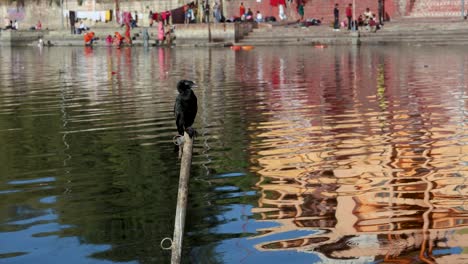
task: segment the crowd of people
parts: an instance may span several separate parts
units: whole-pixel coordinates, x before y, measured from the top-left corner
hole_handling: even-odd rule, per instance
[[[378,30],[383,26],[383,22],[382,15],[379,16],[380,20],[378,21],[375,13],[374,13],[367,7],[364,13],[359,15],[357,19],[355,17],[353,20],[353,8],[352,3],[349,3],[345,10],[346,19],[340,22],[340,14],[339,5],[336,3],[333,12],[334,18],[333,27],[335,31],[339,31],[341,28],[351,30],[353,29],[356,30],[363,27],[367,30],[372,32],[376,32]]]
[[[113,46],[120,47],[123,45],[132,45],[132,41],[134,38],[131,34],[131,29],[135,27],[134,23],[130,17],[128,17],[124,19],[123,18],[121,27],[125,27],[125,31],[123,35],[119,32],[115,31],[113,36],[109,35],[105,38],[105,42],[106,46]],[[171,35],[172,29],[169,23],[168,18],[170,15],[170,13],[165,16],[161,15],[163,13],[159,13],[157,16],[153,16],[155,13],[150,12],[152,20],[149,20],[150,26],[151,28],[154,23],[154,19],[156,19],[158,28],[157,41],[157,45],[167,44],[171,44]],[[93,46],[94,41],[98,40],[94,33],[88,28],[84,31],[88,31],[83,35],[85,46]],[[148,29],[145,29],[143,33],[143,38],[145,41],[145,45],[148,45],[149,37]]]
[[[19,24],[17,20],[12,21],[11,19],[7,18],[5,20],[5,26],[4,30],[18,30],[19,28]]]
[[[202,10],[201,15],[200,21],[204,23],[208,23],[212,21],[217,22],[226,22],[226,20],[222,13],[221,6],[217,0],[213,2],[213,6],[211,6],[207,0],[204,0],[201,5]],[[198,9],[194,2],[192,2],[184,5],[184,23],[187,24],[192,23],[196,23],[196,16]],[[212,20],[210,19],[212,16]]]
[[[149,21],[149,26],[152,27],[154,23],[154,22],[158,22],[160,21],[165,25],[169,24],[170,19],[171,15],[171,12],[167,10],[168,11],[163,11],[159,13],[157,12],[149,11],[148,19]]]
[[[239,10],[239,16],[234,15],[230,17],[227,21],[232,22],[237,22],[246,21],[250,22],[254,21],[259,23],[261,22],[265,22],[288,21],[288,18],[286,14],[286,10],[287,6],[296,10],[298,17],[297,22],[308,22],[304,17],[304,7],[306,3],[306,0],[298,0],[294,1],[294,5],[292,0],[272,0],[271,3],[278,7],[278,19],[274,16],[264,16],[260,10],[256,10],[255,15],[249,7],[245,7],[243,2],[240,3]],[[286,3],[289,2],[289,5]]]
[[[8,18],[5,18],[5,27],[2,29],[7,30],[18,30],[20,29],[18,20],[14,20],[14,21]],[[40,20],[38,20],[37,24],[30,27],[29,26],[29,30],[42,30],[42,24]]]

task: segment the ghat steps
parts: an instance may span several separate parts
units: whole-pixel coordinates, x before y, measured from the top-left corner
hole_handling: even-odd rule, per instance
[[[468,22],[460,19],[456,20],[442,22],[433,20],[403,19],[401,21],[386,23],[383,28],[376,33],[370,32],[363,28],[359,29],[359,39],[362,44],[407,43],[436,44],[468,44]],[[333,29],[325,25],[317,26],[313,26],[305,28],[292,25],[284,26],[260,27],[239,41],[239,45],[293,45],[324,44],[350,44],[356,38],[353,33],[345,29],[338,32],[333,31]]]
[[[461,10],[462,8],[460,0],[416,0],[411,10],[410,17],[452,17],[461,16]],[[468,6],[468,1],[465,5],[465,11]]]

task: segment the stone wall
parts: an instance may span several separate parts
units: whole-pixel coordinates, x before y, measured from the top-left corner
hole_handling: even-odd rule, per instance
[[[327,24],[333,22],[333,10],[335,3],[339,3],[340,13],[340,20],[345,20],[345,9],[348,4],[353,2],[353,0],[308,0],[305,6],[305,14],[304,18],[323,18],[323,22]],[[270,0],[260,0],[260,3],[255,0],[225,0],[225,17],[239,16],[239,6],[242,1],[246,8],[251,8],[254,14],[255,14],[258,9],[264,16],[275,16],[278,20],[278,7],[274,7],[270,5]],[[403,0],[385,0],[385,6],[386,14],[390,19],[399,17],[405,14],[405,10],[401,10],[400,3]],[[373,12],[377,13],[378,7],[378,0],[355,0],[356,6],[356,14],[362,14],[368,6]],[[298,18],[296,0],[290,1],[286,0],[287,6],[285,12],[288,17],[288,20],[297,20]]]
[[[419,0],[414,2],[411,11],[410,16],[413,17],[462,17],[462,1],[458,0]],[[466,2],[464,10],[466,10],[468,6],[468,1]]]
[[[222,42],[229,42],[234,43],[252,31],[255,26],[255,23],[216,23],[210,24],[209,31],[206,23],[201,23],[197,24],[178,25],[175,31],[176,40],[177,46],[184,45],[203,45],[207,43],[210,35],[211,35],[211,43]]]
[[[2,31],[0,35],[0,46],[27,46],[38,42],[39,38],[43,38],[45,33],[47,32],[41,31],[13,31],[7,30],[9,31]]]

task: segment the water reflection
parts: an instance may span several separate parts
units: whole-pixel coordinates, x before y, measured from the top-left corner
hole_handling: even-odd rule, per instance
[[[0,260],[15,262],[60,262],[73,256],[73,263],[123,262],[140,263],[167,263],[171,254],[160,249],[159,242],[165,237],[172,236],[178,175],[177,153],[173,153],[172,137],[175,133],[172,111],[176,82],[183,78],[198,80],[199,109],[196,124],[200,135],[195,144],[184,253],[187,263],[273,263],[346,262],[350,263],[383,262],[462,262],[466,257],[466,173],[467,157],[465,56],[456,47],[447,49],[399,47],[373,48],[332,47],[325,49],[298,47],[294,49],[276,48],[257,48],[252,51],[233,52],[229,49],[52,48],[0,49],[0,197],[0,245]]]
[[[252,170],[260,175],[259,186],[261,194],[258,207],[252,209],[264,221],[276,221],[280,226],[260,230],[263,236],[273,238],[254,246],[259,251],[293,250],[319,253],[322,259],[349,260],[361,262],[375,261],[424,262],[463,260],[466,256],[456,256],[464,250],[464,239],[468,217],[466,213],[466,143],[466,84],[463,79],[465,58],[459,58],[436,53],[429,57],[423,52],[410,56],[405,49],[402,54],[359,52],[337,53],[331,61],[305,64],[304,68],[313,67],[306,81],[309,85],[305,89],[292,91],[290,86],[277,86],[266,99],[273,107],[258,106],[257,110],[269,118],[265,121],[250,124],[254,134],[250,148],[254,166]],[[317,234],[274,239],[275,235],[295,230],[319,230]],[[294,78],[293,70],[285,74]],[[280,66],[277,74],[282,75]]]

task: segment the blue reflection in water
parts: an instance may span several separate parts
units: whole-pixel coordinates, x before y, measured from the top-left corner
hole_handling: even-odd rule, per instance
[[[292,237],[297,237],[309,235],[315,233],[308,231],[293,231],[291,232],[286,232],[283,234],[279,234],[273,238],[270,237],[266,238],[251,239],[247,238],[233,239],[225,240],[216,247],[216,253],[223,255],[223,259],[224,263],[292,263],[313,263],[320,260],[318,253],[310,253],[291,251],[281,251],[269,252],[268,254],[264,254],[264,252],[258,251],[255,247],[256,244],[274,239],[286,239]],[[237,250],[232,250],[233,248],[237,248]]]
[[[8,182],[8,184],[15,185],[31,184],[34,183],[46,183],[55,181],[55,177],[47,177],[43,178],[34,179],[26,180],[15,180]]]
[[[50,196],[48,197],[44,197],[39,200],[39,202],[46,204],[51,204],[56,203],[57,199],[57,196]]]
[[[52,221],[58,219],[58,217],[57,215],[52,213],[52,210],[46,210],[46,214],[40,216],[29,218],[23,220],[19,220],[7,223],[9,225],[28,225],[36,222],[43,221]]]
[[[213,176],[213,178],[225,178],[236,177],[240,177],[245,176],[245,173],[239,172],[232,172],[234,173],[229,173],[221,174]]]
[[[57,235],[39,236],[43,234],[56,232],[71,227],[67,225],[62,225],[55,223],[36,225],[20,231],[12,232],[3,232],[0,238],[0,244],[2,245],[0,249],[0,255],[15,252],[24,254],[13,259],[0,259],[0,263],[85,263],[113,263],[110,261],[106,261],[88,258],[92,254],[110,249],[110,245],[92,245],[84,244],[76,237],[60,237]],[[127,262],[130,263],[137,263],[135,262]],[[46,247],[43,245],[49,245]]]
[[[222,224],[217,225],[216,227],[210,230],[210,232],[221,234],[236,234],[240,232],[245,233],[250,233],[254,234],[257,233],[257,229],[277,227],[280,224],[273,222],[257,222],[249,218],[254,214],[251,213],[252,205],[236,204],[224,207],[225,211],[220,215],[215,216]]]
[[[462,253],[464,249],[460,247],[452,247],[454,248],[440,249],[434,250],[433,253],[435,255],[445,255],[460,254]]]
[[[238,187],[234,186],[218,186],[220,187],[215,187],[215,191],[225,192],[226,190],[226,192],[231,191],[238,191],[239,189]]]

